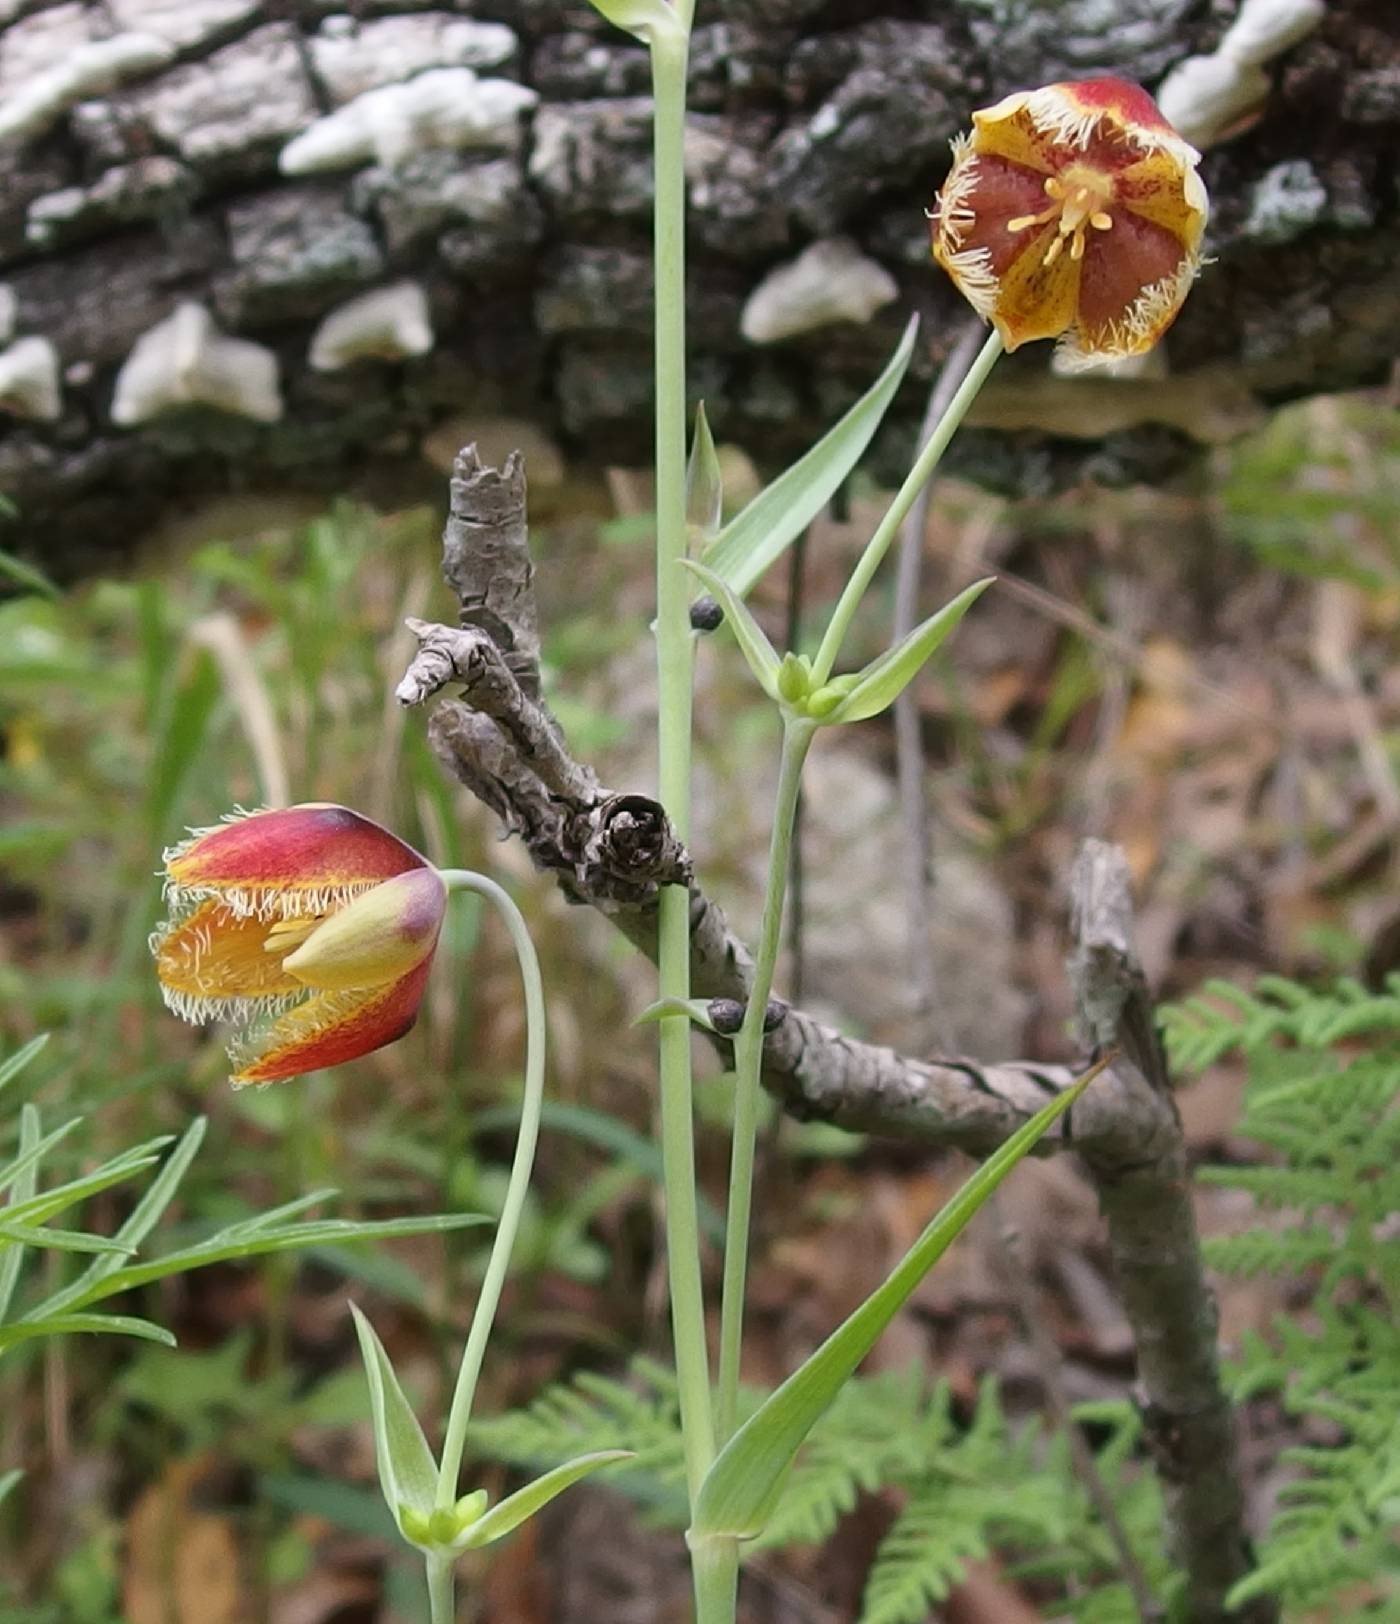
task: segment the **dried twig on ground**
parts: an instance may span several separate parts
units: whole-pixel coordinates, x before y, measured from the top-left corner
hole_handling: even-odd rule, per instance
[[[1190,1617],[1199,1624],[1226,1620],[1223,1596],[1250,1567],[1230,1408],[1219,1383],[1213,1303],[1204,1278],[1190,1200],[1185,1151],[1140,967],[1132,950],[1126,867],[1115,848],[1090,842],[1076,874],[1077,950],[1072,970],[1086,1034],[1095,1047],[1117,1044],[1125,1052],[1043,1142],[1046,1149],[1077,1148],[1100,1195],[1122,1296],[1136,1336],[1147,1429],[1167,1491],[1173,1545],[1187,1579]],[[413,624],[421,646],[397,691],[404,704],[419,703],[455,683],[463,694],[438,703],[429,736],[442,764],[491,807],[572,900],[597,907],[650,957],[655,953],[657,891],[663,883],[691,883],[692,990],[697,998],[745,998],[751,969],[748,953],[699,886],[659,804],[645,797],[609,793],[573,755],[538,695],[537,643],[525,527],[525,479],[518,457],[499,470],[483,467],[471,446],[456,460],[445,540],[445,574],[464,605],[462,628]],[[796,1008],[787,1008],[764,1043],[764,1083],[791,1113],[855,1129],[987,1155],[1077,1075],[1075,1067],[1018,1061],[990,1064],[963,1058],[914,1059],[853,1039]],[[1264,1599],[1231,1618],[1246,1624],[1269,1624],[1275,1609]]]

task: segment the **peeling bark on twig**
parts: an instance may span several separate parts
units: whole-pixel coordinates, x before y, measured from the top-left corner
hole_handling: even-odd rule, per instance
[[[1041,1143],[1044,1149],[1077,1149],[1098,1192],[1124,1305],[1137,1339],[1142,1404],[1152,1450],[1165,1486],[1172,1546],[1185,1575],[1194,1624],[1224,1624],[1224,1594],[1250,1567],[1231,1411],[1220,1384],[1214,1303],[1205,1280],[1191,1202],[1186,1152],[1142,971],[1133,949],[1126,865],[1118,848],[1088,841],[1074,877],[1076,946],[1071,971],[1086,1039],[1094,1050],[1115,1045],[1123,1054]],[[515,664],[477,624],[457,629],[414,622],[421,646],[397,692],[410,705],[460,683],[463,696],[440,701],[429,727],[438,759],[524,840],[537,866],[556,874],[570,899],[599,908],[649,957],[656,957],[657,893],[664,883],[690,884],[692,992],[699,999],[745,1000],[752,975],[749,953],[699,886],[659,804],[646,798],[609,793],[570,753],[560,731],[536,696],[537,674],[519,652],[536,644],[524,521],[525,484],[518,465],[508,465],[504,481],[469,449],[458,458],[446,547],[449,575],[474,620],[482,603],[509,603],[524,613],[518,628],[506,628]],[[849,1037],[797,1008],[779,1006],[764,1045],[764,1084],[795,1116],[985,1156],[1077,1076],[1075,1067],[1019,1061],[990,1064],[960,1057],[919,1060]],[[1233,1619],[1270,1624],[1275,1609],[1263,1598]],[[484,540],[480,555],[462,543],[464,536]]]

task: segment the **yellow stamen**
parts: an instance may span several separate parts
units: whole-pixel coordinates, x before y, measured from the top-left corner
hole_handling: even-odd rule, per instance
[[[1012,217],[1005,226],[1009,234],[1016,234],[1057,220],[1057,232],[1045,249],[1042,263],[1048,267],[1055,262],[1069,240],[1071,260],[1080,261],[1085,253],[1085,232],[1088,227],[1101,231],[1111,230],[1113,219],[1103,205],[1112,199],[1112,182],[1085,164],[1073,164],[1066,172],[1067,180],[1052,175],[1044,180],[1044,190],[1052,201],[1041,213]]]

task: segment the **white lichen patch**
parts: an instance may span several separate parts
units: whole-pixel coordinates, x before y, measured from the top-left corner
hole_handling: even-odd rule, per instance
[[[434,340],[426,295],[421,285],[408,279],[351,300],[326,315],[313,336],[308,361],[313,370],[327,372],[338,371],[360,359],[400,360],[427,353],[433,348]]]
[[[118,85],[169,62],[174,54],[172,45],[152,34],[132,31],[78,46],[63,60],[41,72],[33,74],[0,101],[0,140],[22,140],[44,133],[74,104],[86,97],[111,90]]]
[[[53,344],[43,337],[28,337],[19,340],[0,353],[0,410],[14,416],[37,421],[54,421],[62,411],[59,359]]]
[[[261,422],[277,422],[283,414],[276,355],[264,346],[221,333],[204,306],[188,301],[138,339],[117,377],[111,412],[114,423],[132,427],[180,407],[203,405]]]
[[[1160,111],[1186,139],[1199,146],[1208,146],[1234,132],[1260,107],[1271,89],[1265,66],[1311,33],[1326,14],[1325,0],[1244,0],[1238,15],[1213,55],[1188,58],[1172,69],[1156,93]]]
[[[260,0],[107,0],[107,7],[121,28],[142,30],[160,37],[181,51],[189,50],[227,33],[253,18],[260,10]]]
[[[882,265],[863,254],[850,238],[840,237],[815,241],[795,259],[771,271],[748,297],[741,318],[741,332],[752,343],[765,344],[840,322],[866,323],[876,311],[897,298],[898,286]]]
[[[370,90],[400,83],[428,69],[457,66],[480,71],[500,68],[512,60],[519,46],[515,33],[503,24],[429,11],[361,20],[344,15],[329,16],[309,42],[311,60],[329,96],[339,106]]]
[[[284,173],[299,174],[354,167],[371,161],[393,169],[416,151],[432,148],[514,151],[520,142],[520,117],[538,103],[537,93],[509,80],[480,77],[468,67],[432,69],[404,83],[369,91],[312,125],[283,148],[279,164]]]

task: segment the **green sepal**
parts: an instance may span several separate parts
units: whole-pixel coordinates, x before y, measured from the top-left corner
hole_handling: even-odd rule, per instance
[[[424,1543],[420,1534],[411,1534],[403,1515],[405,1507],[426,1523],[431,1544],[438,1467],[411,1406],[402,1390],[388,1356],[368,1319],[352,1302],[351,1309],[369,1385],[377,1464],[382,1492],[404,1535],[415,1543]],[[415,1519],[413,1526],[421,1529],[421,1523]]]
[[[776,701],[780,700],[778,685],[779,658],[772,645],[740,597],[719,575],[705,565],[689,560],[682,560],[683,566],[692,572],[724,608],[726,622],[733,632],[742,652],[764,692]]]
[[[840,724],[868,719],[888,708],[953,631],[976,599],[992,584],[994,577],[988,577],[968,587],[943,608],[909,633],[901,642],[878,657],[854,677],[844,700],[829,709],[820,719],[830,724]]]
[[[493,1542],[511,1532],[571,1485],[605,1466],[634,1457],[634,1452],[620,1449],[601,1451],[580,1456],[553,1469],[508,1497],[470,1526],[458,1542],[457,1549],[474,1549]]]
[[[760,1533],[774,1505],[780,1482],[807,1436],[922,1279],[1010,1170],[1109,1064],[1110,1057],[1092,1067],[1078,1081],[1024,1124],[972,1175],[932,1221],[888,1277],[800,1368],[785,1380],[731,1438],[707,1471],[698,1495],[689,1538],[692,1546],[714,1537],[749,1539]]]
[[[862,456],[896,392],[913,355],[919,319],[914,316],[907,325],[898,347],[875,383],[813,447],[754,498],[723,527],[703,555],[703,562],[742,599],[765,571],[820,513]]]
[[[811,663],[801,656],[789,651],[783,656],[777,675],[777,686],[779,697],[789,705],[801,708],[809,693],[811,682]]]

